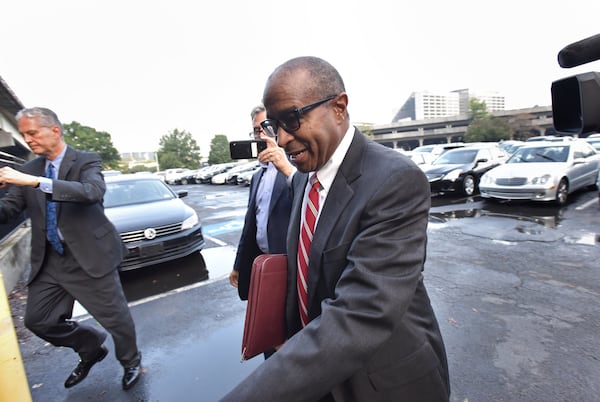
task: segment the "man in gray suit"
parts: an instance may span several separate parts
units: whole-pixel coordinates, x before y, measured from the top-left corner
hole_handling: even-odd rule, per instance
[[[108,352],[103,343],[107,335],[95,325],[85,325],[71,319],[75,299],[113,336],[116,356],[124,368],[122,387],[129,390],[139,379],[141,368],[141,354],[137,348],[135,328],[121,285],[118,269],[125,249],[115,228],[105,215],[102,202],[106,188],[102,174],[102,163],[97,154],[78,151],[66,145],[61,124],[54,112],[45,108],[22,109],[16,116],[19,131],[34,153],[40,156],[24,165],[18,170],[7,167],[0,168],[0,182],[2,187],[12,185],[0,202],[0,222],[5,222],[18,216],[25,209],[31,220],[31,270],[28,280],[28,298],[25,317],[25,326],[38,336],[56,346],[70,347],[79,354],[81,360],[65,382],[65,387],[69,388],[84,380],[93,365],[104,359]]]
[[[288,260],[288,278],[286,308],[288,339],[277,352],[224,397],[224,401],[390,401],[431,402],[448,401],[450,392],[447,360],[441,333],[423,282],[430,200],[429,184],[421,170],[408,158],[368,139],[349,123],[348,99],[342,79],[333,66],[320,58],[301,57],[287,61],[276,69],[268,79],[263,98],[268,117],[262,127],[278,134],[279,142],[300,172],[309,172],[309,180],[303,175],[296,175],[293,180],[294,198],[287,240]]]

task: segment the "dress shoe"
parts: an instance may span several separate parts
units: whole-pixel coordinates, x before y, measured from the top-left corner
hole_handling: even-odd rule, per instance
[[[122,386],[124,390],[130,389],[139,379],[141,372],[141,363],[138,363],[138,365],[132,367],[124,368],[124,374],[122,380]]]
[[[101,361],[105,358],[108,353],[106,346],[101,346],[96,355],[93,359],[87,360],[81,360],[77,366],[67,379],[64,384],[65,388],[69,388],[79,383],[84,379],[85,379],[93,365]]]

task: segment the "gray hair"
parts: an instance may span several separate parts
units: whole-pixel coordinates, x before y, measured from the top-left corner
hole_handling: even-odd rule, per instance
[[[251,118],[253,121],[255,117],[258,113],[267,111],[266,110],[265,107],[261,104],[259,104],[252,109],[251,114]]]
[[[63,129],[62,125],[55,112],[47,108],[39,107],[33,107],[31,108],[25,108],[21,110],[17,113],[15,117],[17,121],[24,117],[29,118],[36,118],[41,126],[46,127],[58,126],[60,129],[62,135]]]

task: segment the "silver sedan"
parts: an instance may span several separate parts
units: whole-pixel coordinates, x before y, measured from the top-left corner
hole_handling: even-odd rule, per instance
[[[595,187],[599,169],[600,154],[589,144],[581,139],[563,142],[536,142],[528,143],[517,151],[503,164],[489,171],[481,177],[480,192],[482,197],[487,198],[524,200],[543,201],[553,201],[560,205],[565,205],[569,194],[579,189]]]

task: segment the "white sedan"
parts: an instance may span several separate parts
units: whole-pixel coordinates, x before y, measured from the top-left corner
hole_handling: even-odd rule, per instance
[[[483,175],[480,182],[480,195],[485,198],[544,201],[553,201],[560,205],[565,205],[569,194],[579,189],[595,187],[599,171],[600,155],[590,144],[582,140],[574,140],[562,142],[532,142],[528,143],[514,153],[505,163],[494,168]]]

